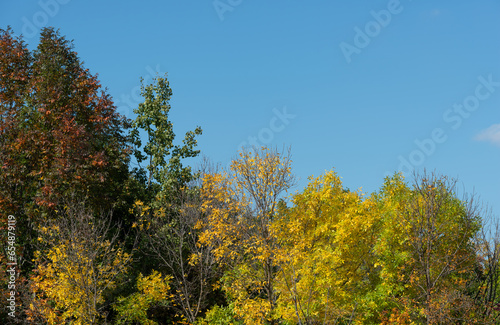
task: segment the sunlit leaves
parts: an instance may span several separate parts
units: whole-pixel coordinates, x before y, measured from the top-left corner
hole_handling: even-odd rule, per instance
[[[145,277],[140,273],[137,279],[137,291],[127,297],[123,297],[119,298],[117,303],[114,308],[118,314],[118,316],[116,324],[128,324],[132,322],[138,322],[141,324],[154,325],[158,322],[148,319],[147,310],[154,304],[163,302],[168,304],[171,298],[169,282],[171,277],[167,276],[162,276],[162,274],[154,270],[151,275]]]
[[[333,172],[328,172],[318,178],[312,178],[304,191],[293,196],[293,207],[282,210],[278,219],[273,224],[273,230],[280,245],[277,256],[280,267],[277,285],[281,294],[279,300],[281,314],[287,320],[309,324],[326,320],[328,324],[351,317],[356,310],[357,300],[367,289],[362,285],[366,280],[367,265],[373,263],[370,251],[375,239],[373,230],[376,224],[378,216],[374,210],[374,203],[369,199],[363,199],[361,194],[344,190],[339,177]]]
[[[379,205],[383,211],[383,225],[375,250],[378,257],[378,263],[381,267],[380,276],[381,281],[377,289],[389,299],[385,302],[396,304],[398,312],[408,315],[412,319],[433,323],[446,322],[456,319],[471,321],[475,307],[471,307],[471,297],[466,294],[466,285],[470,278],[476,260],[474,239],[479,229],[478,216],[473,206],[457,198],[454,180],[432,174],[425,174],[416,178],[412,188],[404,183],[402,177],[397,175],[387,179],[383,188],[376,196]]]
[[[127,270],[130,260],[130,255],[124,251],[123,246],[117,241],[117,232],[110,229],[109,218],[99,219],[94,218],[89,210],[82,205],[77,203],[66,207],[57,220],[50,221],[40,229],[40,240],[41,248],[36,255],[37,267],[32,277],[31,291],[33,295],[28,312],[29,319],[33,320],[41,318],[51,324],[61,324],[73,318],[75,324],[94,324],[103,318],[104,292],[116,286],[116,277]]]
[[[233,161],[230,174],[224,173],[209,174],[204,176],[201,194],[204,200],[203,209],[207,216],[207,220],[199,223],[198,227],[204,230],[200,237],[200,244],[214,246],[214,253],[219,262],[225,264],[228,269],[223,279],[223,288],[233,304],[235,314],[247,323],[262,324],[275,321],[275,312],[277,296],[274,283],[277,270],[275,261],[276,241],[270,230],[271,222],[275,216],[279,198],[293,183],[290,157],[269,149],[263,148],[248,152],[242,152],[239,159]]]
[[[174,145],[175,135],[173,129],[173,124],[168,117],[171,107],[169,102],[172,95],[172,90],[166,77],[158,77],[154,79],[152,84],[147,85],[141,84],[141,94],[145,99],[134,112],[137,116],[133,123],[135,139],[135,144],[139,147],[141,146],[140,133],[136,130],[143,129],[146,133],[147,141],[143,149],[147,156],[144,156],[140,151],[136,150],[136,156],[139,162],[144,160],[149,157],[149,163],[147,167],[149,174],[148,184],[151,185],[154,180],[161,186],[160,192],[165,196],[168,193],[172,193],[178,190],[193,178],[190,167],[182,166],[182,159],[197,156],[200,151],[194,149],[197,144],[196,135],[202,135],[202,130],[199,126],[193,131],[188,131],[183,140],[183,145]]]

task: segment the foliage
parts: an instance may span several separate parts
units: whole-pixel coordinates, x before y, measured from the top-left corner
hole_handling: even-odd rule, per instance
[[[276,271],[275,254],[276,242],[270,231],[270,224],[275,215],[280,195],[293,185],[293,178],[290,173],[291,165],[290,155],[281,154],[276,151],[264,148],[251,152],[241,152],[240,159],[232,161],[231,168],[233,175],[223,174],[205,175],[202,188],[203,210],[207,215],[207,220],[197,226],[206,228],[200,236],[200,244],[214,247],[214,254],[219,262],[227,265],[228,269],[223,278],[222,287],[234,305],[234,313],[246,323],[259,324],[276,322],[277,318],[275,311],[277,298],[274,282]]]
[[[113,195],[123,175],[127,175],[128,153],[127,139],[121,133],[128,125],[126,120],[117,113],[109,95],[103,92],[96,76],[91,75],[88,69],[83,68],[71,43],[52,29],[48,28],[42,30],[39,46],[31,53],[23,47],[24,43],[13,40],[8,31],[2,31],[2,66],[5,71],[1,71],[3,85],[1,108],[2,153],[6,156],[2,168],[11,185],[22,184],[21,196],[17,200],[11,195],[13,203],[23,200],[47,208],[54,208],[61,198],[72,192],[77,192],[89,197],[89,204],[96,204],[95,200],[99,199],[100,207],[107,201],[111,208]],[[13,54],[12,46],[18,53]],[[7,54],[5,48],[11,52]]]
[[[138,149],[134,152],[139,163],[149,158],[149,162],[146,168],[149,173],[147,177],[147,192],[146,201],[137,200],[134,210],[138,220],[135,225],[142,232],[141,252],[153,263],[152,267],[170,275],[174,303],[171,308],[191,322],[195,321],[198,316],[209,305],[208,296],[212,293],[213,275],[216,268],[210,249],[197,245],[198,232],[193,228],[200,217],[199,195],[196,189],[189,185],[199,176],[191,171],[191,167],[183,165],[183,159],[197,156],[200,150],[194,150],[197,144],[196,135],[201,135],[202,131],[200,127],[186,133],[182,145],[174,145],[175,136],[172,123],[169,119],[170,106],[169,102],[172,95],[172,91],[166,77],[155,77],[152,84],[141,86],[141,93],[145,100],[133,111],[138,115],[133,123],[133,134],[136,147],[141,148],[140,129],[146,134],[147,141],[143,148],[145,155]]]
[[[239,325],[243,324],[240,320],[236,320],[236,316],[233,309],[234,309],[231,304],[227,306],[222,306],[214,305],[211,309],[206,312],[205,318],[199,320],[196,324],[199,325]]]
[[[81,203],[65,206],[58,218],[47,223],[41,227],[39,241],[43,248],[36,254],[37,267],[32,277],[32,287],[33,298],[29,303],[29,320],[33,321],[42,319],[49,324],[60,324],[70,320],[75,324],[96,324],[103,318],[105,307],[103,295],[105,291],[115,287],[117,276],[126,271],[130,258],[129,254],[125,252],[117,240],[118,230],[111,231],[109,222],[112,218],[102,219],[97,219],[93,217],[91,212]]]
[[[123,209],[127,188],[126,182],[129,178],[128,166],[130,152],[128,139],[124,134],[130,123],[117,113],[110,96],[103,90],[96,75],[92,75],[83,65],[73,48],[73,44],[51,28],[42,29],[39,44],[33,51],[29,50],[21,37],[14,38],[12,29],[0,30],[0,227],[7,225],[6,217],[13,214],[16,218],[18,267],[23,277],[28,277],[35,267],[32,262],[38,237],[37,228],[57,216],[56,210],[68,196],[75,195],[82,197],[94,211]],[[4,243],[6,232],[2,231],[1,236]],[[117,219],[124,215],[116,214]]]
[[[467,293],[468,282],[471,278],[470,272],[476,266],[476,255],[475,238],[480,228],[479,218],[476,210],[470,201],[457,199],[455,188],[455,181],[444,176],[423,174],[416,176],[412,188],[405,184],[401,176],[396,175],[387,179],[382,191],[375,196],[385,211],[383,215],[383,226],[375,250],[378,257],[377,264],[381,267],[380,280],[377,291],[391,300],[391,305],[400,313],[406,314],[414,321],[430,323],[437,323],[461,321],[472,323],[476,310],[471,298]]]
[[[319,177],[310,179],[309,183],[302,193],[298,193],[293,196],[291,208],[282,208],[272,227],[273,232],[278,239],[280,246],[276,255],[280,266],[279,276],[276,283],[280,295],[278,300],[280,313],[283,319],[301,324],[315,324],[320,323],[333,324],[343,320],[347,321],[355,316],[360,299],[368,288],[370,265],[374,263],[371,249],[376,239],[374,230],[379,218],[372,199],[363,199],[362,194],[343,190],[341,180],[334,172],[330,171]]]
[[[167,118],[171,107],[169,103],[172,93],[169,83],[165,76],[154,78],[153,83],[145,86],[141,83],[141,94],[144,98],[144,102],[139,104],[138,108],[133,111],[138,115],[133,123],[135,144],[139,147],[141,146],[139,129],[145,130],[147,137],[147,142],[144,147],[145,157],[140,151],[136,150],[135,154],[139,162],[149,157],[149,163],[147,167],[149,173],[148,182],[148,186],[152,186],[152,180],[156,181],[164,198],[167,193],[178,190],[183,186],[194,178],[191,172],[191,168],[182,166],[181,159],[198,156],[200,150],[193,150],[197,143],[195,136],[202,134],[202,130],[199,126],[193,131],[188,131],[185,135],[182,146],[173,144],[175,137],[172,122]]]
[[[198,245],[198,237],[199,231],[193,228],[201,218],[201,203],[196,189],[183,188],[179,193],[178,204],[165,208],[150,209],[141,202],[136,202],[136,213],[140,218],[136,227],[140,228],[144,235],[144,253],[153,258],[156,262],[155,268],[164,270],[171,275],[171,284],[173,292],[174,309],[183,314],[188,321],[194,322],[201,313],[210,305],[213,291],[212,289],[219,271],[210,247]],[[157,207],[162,205],[156,203]]]
[[[117,303],[114,307],[118,314],[117,320],[116,324],[120,325],[124,324],[137,322],[141,324],[152,325],[158,324],[155,321],[148,319],[147,312],[151,305],[158,303],[168,303],[171,297],[169,284],[170,278],[169,276],[164,277],[158,271],[154,271],[151,275],[145,277],[140,273],[137,279],[137,289],[138,291],[125,298],[123,297],[119,298]]]
[[[186,133],[181,143],[176,145],[173,124],[169,119],[172,90],[166,77],[156,77],[150,85],[140,84],[144,101],[135,109],[136,119],[132,122],[117,113],[111,98],[79,58],[72,43],[52,28],[43,28],[38,46],[30,51],[22,37],[15,37],[11,28],[0,29],[0,235],[6,243],[7,215],[15,215],[17,271],[21,274],[16,280],[17,306],[24,306],[13,322],[31,324],[172,324],[498,324],[500,317],[500,224],[487,225],[485,213],[472,196],[459,197],[455,179],[432,173],[416,174],[409,183],[399,173],[385,179],[380,189],[370,195],[345,189],[334,170],[311,178],[304,189],[288,197],[283,197],[294,184],[289,153],[261,147],[242,152],[227,171],[206,168],[194,173],[184,159],[198,156],[196,137],[203,132],[200,127]],[[5,294],[9,278],[0,274],[1,294]],[[140,166],[129,171],[132,153]],[[4,267],[7,255],[0,254],[0,263]],[[144,148],[140,136],[146,136]],[[129,235],[136,229],[138,237]],[[5,310],[0,315],[4,323]]]

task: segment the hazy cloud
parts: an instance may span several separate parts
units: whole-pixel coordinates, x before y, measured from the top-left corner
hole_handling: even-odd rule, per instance
[[[485,141],[490,142],[498,146],[500,146],[500,124],[493,124],[493,125],[477,134],[474,139],[478,141]]]

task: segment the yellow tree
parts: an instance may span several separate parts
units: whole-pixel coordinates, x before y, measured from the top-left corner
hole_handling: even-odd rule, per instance
[[[126,270],[130,257],[123,249],[118,241],[118,231],[114,232],[110,230],[110,225],[111,218],[97,219],[81,204],[73,204],[65,207],[57,219],[52,220],[41,227],[39,241],[44,248],[36,252],[37,267],[32,278],[31,290],[33,298],[29,301],[28,320],[32,322],[54,324],[63,324],[72,319],[72,324],[97,324],[105,315],[104,293],[115,286],[117,277]]]
[[[253,150],[241,152],[239,159],[233,161],[231,165],[231,174],[221,173],[205,175],[202,190],[204,200],[203,209],[207,216],[205,221],[199,223],[198,228],[205,228],[200,237],[200,244],[213,246],[216,258],[229,266],[223,279],[223,288],[233,302],[235,314],[249,324],[276,323],[275,307],[278,298],[274,284],[277,268],[275,258],[276,242],[270,231],[271,222],[275,216],[280,196],[293,185],[294,178],[291,174],[291,161],[289,152],[285,154],[265,148]]]
[[[368,270],[373,263],[370,252],[375,242],[375,230],[378,218],[374,208],[374,202],[370,199],[364,199],[362,194],[343,189],[340,179],[332,170],[319,177],[312,178],[304,191],[293,196],[292,207],[281,209],[279,216],[273,224],[272,230],[280,245],[276,258],[280,266],[279,276],[276,283],[280,296],[278,301],[280,313],[285,320],[300,324],[336,324],[340,322],[352,322],[355,318],[361,302],[360,297],[367,291],[369,279]]]

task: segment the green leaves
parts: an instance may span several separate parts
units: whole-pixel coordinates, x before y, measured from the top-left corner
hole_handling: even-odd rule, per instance
[[[149,319],[147,313],[148,310],[152,305],[163,302],[168,304],[171,303],[171,298],[169,282],[171,278],[170,276],[162,276],[162,274],[154,270],[151,275],[145,277],[140,273],[137,279],[137,291],[126,297],[120,297],[114,307],[114,308],[118,315],[116,325],[129,324],[132,322],[137,322],[142,324],[154,325],[158,323]]]
[[[194,149],[197,144],[195,137],[202,134],[202,130],[199,126],[193,131],[188,131],[183,141],[183,145],[174,145],[175,136],[172,123],[168,117],[171,107],[169,102],[173,93],[165,76],[165,78],[160,77],[154,78],[153,83],[148,85],[144,85],[141,79],[141,94],[144,98],[144,102],[139,104],[138,108],[133,111],[138,115],[133,123],[134,130],[132,135],[135,140],[136,145],[141,146],[138,129],[144,130],[147,137],[147,141],[143,149],[146,155],[145,156],[136,151],[136,157],[139,163],[149,157],[149,163],[147,167],[149,171],[148,186],[151,186],[153,181],[160,185],[160,190],[165,197],[165,193],[176,192],[183,186],[196,177],[191,172],[190,167],[184,167],[181,159],[198,156],[199,150]]]

